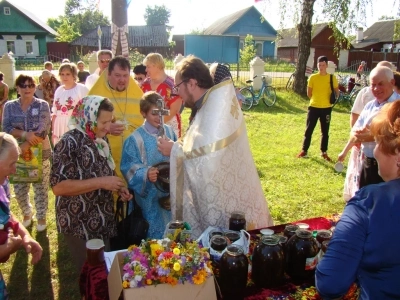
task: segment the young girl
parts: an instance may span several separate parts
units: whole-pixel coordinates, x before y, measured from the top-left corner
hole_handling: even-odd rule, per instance
[[[158,173],[158,169],[152,166],[160,162],[169,161],[169,157],[162,155],[157,148],[157,141],[160,123],[160,118],[158,112],[157,101],[164,101],[161,95],[155,92],[151,91],[145,93],[140,100],[140,110],[142,115],[145,120],[144,124],[132,133],[125,142],[123,147],[121,165],[121,171],[124,176],[129,188],[134,191],[136,201],[142,209],[144,218],[149,222],[149,229],[147,238],[156,239],[162,238],[166,225],[171,219],[171,212],[161,207],[159,203],[159,199],[169,195],[158,190],[154,184],[157,180]],[[176,142],[177,137],[172,127],[164,124],[164,131],[166,136]]]

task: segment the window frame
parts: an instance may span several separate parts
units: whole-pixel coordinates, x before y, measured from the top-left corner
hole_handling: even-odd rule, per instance
[[[11,15],[11,11],[10,7],[4,7],[3,10],[4,15]]]

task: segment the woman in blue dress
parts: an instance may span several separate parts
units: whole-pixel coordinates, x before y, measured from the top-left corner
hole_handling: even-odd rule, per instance
[[[162,238],[166,225],[171,219],[171,212],[161,207],[159,203],[159,199],[169,194],[162,192],[156,188],[155,183],[159,172],[157,168],[153,167],[157,163],[169,161],[169,157],[162,155],[157,148],[157,139],[161,122],[158,112],[157,101],[163,98],[156,92],[146,92],[140,101],[140,107],[141,113],[145,120],[144,124],[132,133],[124,143],[121,164],[121,171],[127,181],[129,189],[134,190],[136,201],[142,209],[144,218],[149,222],[148,238],[153,239],[158,239]],[[166,136],[174,141],[178,140],[172,128],[164,124],[164,131]]]

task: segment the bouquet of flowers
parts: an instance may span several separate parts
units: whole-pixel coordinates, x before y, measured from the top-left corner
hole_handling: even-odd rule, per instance
[[[188,241],[183,245],[170,240],[169,238],[158,240],[151,240],[144,242],[139,246],[134,245],[129,247],[127,252],[124,256],[123,274],[122,281],[123,288],[127,288],[142,287],[148,285],[156,285],[162,283],[167,283],[172,285],[181,284],[188,282],[194,284],[202,284],[213,274],[209,255],[207,248],[203,248],[195,241]]]

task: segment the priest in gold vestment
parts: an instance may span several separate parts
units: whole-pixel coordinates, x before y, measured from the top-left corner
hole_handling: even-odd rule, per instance
[[[238,103],[232,81],[229,79],[214,86],[207,67],[201,60],[193,56],[188,56],[178,65],[175,80],[176,85],[175,91],[184,101],[186,107],[193,108],[197,111],[181,143],[159,138],[159,150],[165,155],[170,155],[170,186],[172,218],[181,219],[187,222],[191,225],[194,237],[198,237],[208,226],[216,226],[228,228],[230,215],[233,211],[244,211],[247,223],[247,229],[261,228],[274,225],[273,223],[249,146],[245,122],[243,115]]]
[[[123,144],[125,140],[134,130],[143,124],[143,118],[140,112],[139,102],[143,92],[130,75],[130,64],[128,60],[121,56],[116,56],[109,62],[108,69],[103,72],[90,90],[88,95],[98,95],[110,99],[114,106],[114,119],[110,129],[110,133],[108,136],[112,155],[116,165],[115,169],[118,175],[122,178],[120,170],[120,166]]]

